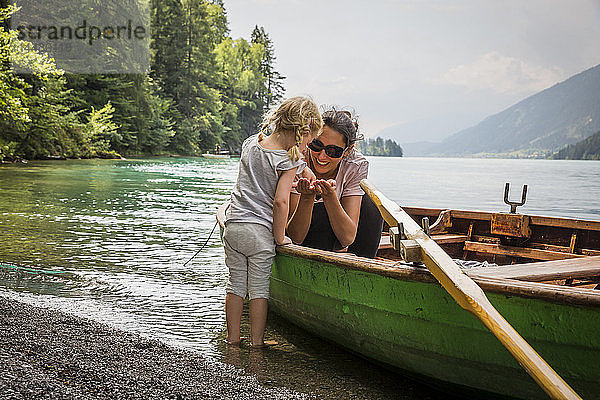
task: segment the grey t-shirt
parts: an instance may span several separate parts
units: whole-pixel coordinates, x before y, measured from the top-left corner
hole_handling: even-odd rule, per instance
[[[292,161],[285,150],[271,150],[263,148],[259,143],[256,134],[245,140],[242,147],[239,169],[238,179],[231,196],[231,204],[226,213],[225,222],[249,222],[263,225],[272,230],[273,218],[273,204],[279,178],[278,171],[284,171],[296,168],[296,173],[301,173],[307,164],[302,160]]]

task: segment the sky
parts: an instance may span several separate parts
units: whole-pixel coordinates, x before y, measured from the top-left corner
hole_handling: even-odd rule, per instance
[[[352,0],[224,0],[231,36],[235,39],[242,37],[248,40],[255,25],[263,26],[273,42],[277,59],[276,69],[285,76],[286,96],[309,95],[318,103],[353,108],[358,115],[362,133],[367,137],[373,137],[386,128],[400,124],[435,123],[439,132],[426,135],[446,136],[476,124],[486,117],[499,112],[525,98],[600,63],[600,0],[429,0]],[[416,137],[415,141],[433,138]]]

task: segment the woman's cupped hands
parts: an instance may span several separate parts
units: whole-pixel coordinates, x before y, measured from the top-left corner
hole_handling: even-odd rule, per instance
[[[316,179],[312,180],[304,177],[299,179],[296,183],[296,189],[300,194],[311,195],[319,195],[324,198],[336,195],[336,183],[334,179],[325,180],[323,179]]]

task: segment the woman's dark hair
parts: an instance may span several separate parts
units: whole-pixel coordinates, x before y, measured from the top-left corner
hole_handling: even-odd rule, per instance
[[[363,136],[358,131],[358,123],[357,119],[350,111],[342,110],[337,110],[334,108],[330,108],[322,112],[322,118],[324,126],[326,126],[338,132],[342,135],[347,147],[359,140],[363,140]]]

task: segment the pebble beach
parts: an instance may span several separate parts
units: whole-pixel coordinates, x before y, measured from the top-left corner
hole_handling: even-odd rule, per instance
[[[33,306],[0,296],[0,399],[208,399],[305,399],[309,396],[281,388],[264,387],[255,378],[232,366],[206,359],[196,352],[174,347],[159,341],[115,329],[107,325],[55,310]]]

